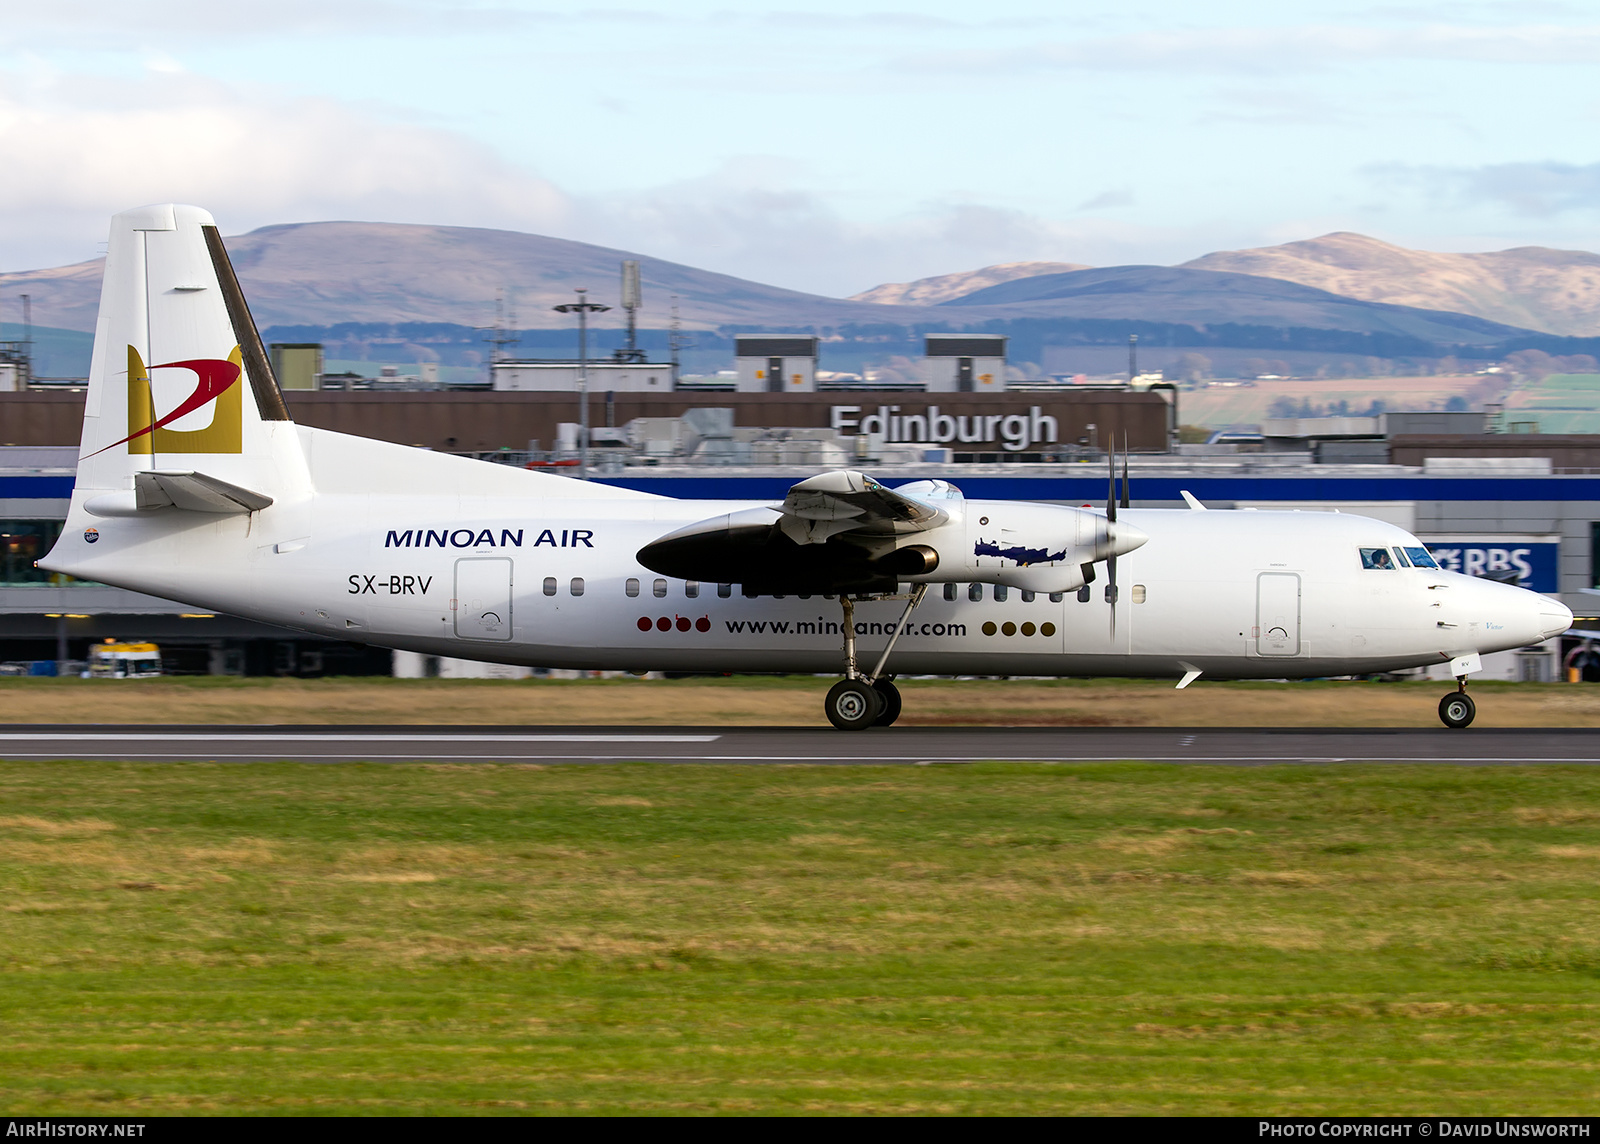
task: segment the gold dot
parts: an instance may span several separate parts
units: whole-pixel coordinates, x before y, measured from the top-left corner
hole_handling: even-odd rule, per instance
[[[1015,635],[1017,630],[1016,625],[1010,621],[1004,623],[1001,629],[1002,633],[1008,637]]]
[[[1021,634],[1028,637],[1034,636],[1036,630],[1035,625],[1031,622],[1026,622],[1021,625]]]
[[[1040,630],[1041,634],[1046,637],[1050,637],[1055,634],[1056,628],[1054,623],[1046,622],[1041,625]]]
[[[990,621],[986,621],[982,626],[982,633],[987,636],[992,636],[996,634],[997,628],[994,622]]]

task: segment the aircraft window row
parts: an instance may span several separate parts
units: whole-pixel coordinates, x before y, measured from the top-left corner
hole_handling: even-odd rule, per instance
[[[558,581],[556,577],[545,577],[542,586],[543,595],[552,597],[558,594]],[[570,594],[575,597],[582,596],[585,590],[584,577],[575,577],[570,580],[569,589]]]
[[[1400,567],[1417,567],[1437,569],[1438,565],[1424,547],[1397,547],[1392,549],[1381,547],[1362,547],[1360,551],[1363,568],[1369,570],[1393,570]]]
[[[664,578],[655,578],[651,585],[652,594],[657,598],[665,598],[668,594],[668,581]],[[627,597],[634,598],[641,594],[641,581],[637,578],[628,578],[625,582],[624,590]],[[700,583],[696,581],[684,581],[684,593],[687,598],[697,598],[700,590]],[[720,589],[725,588],[731,589],[731,585],[719,585],[719,591],[719,595],[726,596],[731,593]]]
[[[948,602],[957,602],[961,593],[959,584],[951,582],[943,585],[943,598]],[[981,602],[984,597],[984,585],[977,583],[967,585],[967,597],[972,602]],[[992,585],[992,598],[997,602],[1005,602],[1009,596],[1009,588],[1004,585]],[[1021,590],[1020,597],[1023,603],[1033,603],[1038,595],[1031,590]],[[1064,598],[1064,593],[1048,593],[1048,598],[1051,603],[1060,603]]]

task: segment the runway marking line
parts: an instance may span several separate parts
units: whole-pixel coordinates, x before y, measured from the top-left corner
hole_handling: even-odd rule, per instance
[[[384,734],[270,732],[266,733],[181,731],[166,733],[7,733],[6,739],[12,741],[71,742],[167,742],[206,741],[229,742],[344,742],[550,743],[581,742],[702,743],[718,741],[721,735],[636,734]]]

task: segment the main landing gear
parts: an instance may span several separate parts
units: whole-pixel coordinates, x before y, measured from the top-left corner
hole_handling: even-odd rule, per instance
[[[872,726],[890,726],[898,717],[902,708],[901,696],[890,677],[883,674],[889,656],[904,630],[910,615],[926,594],[927,584],[917,584],[908,597],[878,597],[885,600],[905,598],[907,604],[884,650],[871,673],[857,672],[854,601],[847,593],[840,596],[843,615],[844,650],[846,663],[845,677],[831,688],[825,700],[825,712],[830,722],[839,730],[863,730]]]
[[[1475,704],[1466,691],[1466,676],[1459,676],[1457,692],[1448,694],[1441,699],[1438,709],[1440,719],[1447,728],[1460,729],[1469,726],[1475,718]]]

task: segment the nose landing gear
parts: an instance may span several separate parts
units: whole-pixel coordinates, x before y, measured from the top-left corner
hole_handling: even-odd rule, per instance
[[[1446,727],[1457,729],[1467,728],[1475,719],[1475,704],[1466,691],[1466,677],[1461,675],[1458,679],[1458,691],[1442,697],[1438,707],[1439,717]]]
[[[844,648],[846,663],[845,678],[831,688],[825,700],[825,713],[832,724],[840,730],[864,730],[870,726],[891,726],[901,713],[901,697],[891,678],[883,674],[889,656],[904,630],[912,610],[920,603],[926,593],[927,584],[917,584],[908,597],[881,597],[885,599],[905,598],[908,602],[886,646],[871,674],[857,672],[854,614],[854,602],[846,593],[840,596],[843,615]]]

